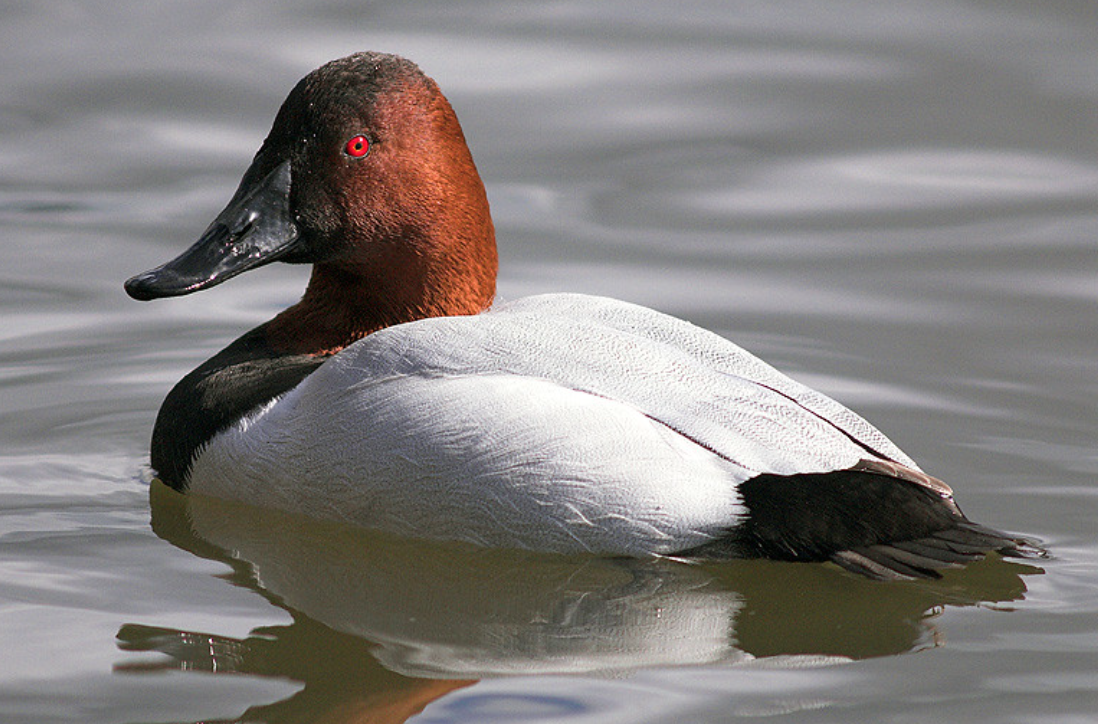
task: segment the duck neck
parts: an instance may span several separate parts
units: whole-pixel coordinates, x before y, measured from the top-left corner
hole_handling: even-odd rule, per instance
[[[316,264],[302,300],[262,326],[270,348],[283,353],[327,356],[382,328],[431,317],[478,314],[490,306],[494,297],[497,260],[494,234],[489,217],[480,238],[470,243],[469,239],[404,239],[394,242],[371,242],[362,246],[364,258]]]

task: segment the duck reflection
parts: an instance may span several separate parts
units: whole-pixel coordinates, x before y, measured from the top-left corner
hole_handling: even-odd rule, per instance
[[[664,560],[573,558],[410,541],[221,500],[179,495],[156,482],[151,489],[154,531],[183,550],[230,564],[234,583],[249,587],[292,614],[291,625],[258,629],[245,639],[127,624],[118,632],[119,646],[125,651],[160,651],[168,661],[122,663],[117,670],[131,672],[163,668],[290,678],[305,687],[286,701],[250,709],[240,720],[403,722],[435,699],[484,677],[529,674],[619,674],[644,667],[713,664],[747,664],[761,658],[787,657],[793,663],[830,662],[902,653],[939,644],[944,638],[934,619],[945,605],[1000,604],[1020,599],[1027,589],[1020,575],[1041,570],[993,558],[947,574],[942,580],[883,584],[847,574],[832,566],[751,561],[693,566]]]

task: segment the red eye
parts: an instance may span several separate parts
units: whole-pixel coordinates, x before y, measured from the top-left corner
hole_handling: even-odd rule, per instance
[[[360,158],[365,156],[369,153],[370,144],[369,139],[362,135],[357,135],[349,140],[345,147],[345,153],[354,158]]]

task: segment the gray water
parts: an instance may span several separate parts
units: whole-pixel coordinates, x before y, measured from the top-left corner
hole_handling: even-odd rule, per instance
[[[1098,6],[1089,0],[1034,2],[940,0],[772,2],[455,2],[376,3],[112,2],[5,3],[0,9],[0,719],[5,722],[354,721],[483,722],[1080,722],[1098,719],[1098,452]],[[414,58],[451,97],[487,184],[500,237],[502,296],[566,290],[617,296],[684,317],[733,339],[862,413],[955,490],[974,520],[1041,538],[1054,556],[1033,566],[989,560],[934,583],[873,584],[827,566],[753,562],[697,567],[532,556],[428,546],[171,493],[149,482],[146,445],[157,408],[172,383],[230,340],[297,299],[306,270],[269,267],[194,297],[143,305],[125,298],[120,282],[184,249],[227,200],[290,86],[321,62],[367,48]]]

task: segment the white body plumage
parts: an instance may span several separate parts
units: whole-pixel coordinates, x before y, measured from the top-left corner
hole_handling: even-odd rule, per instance
[[[262,406],[214,437],[197,455],[190,474],[190,490],[411,535],[548,551],[637,555],[666,554],[706,543],[737,524],[745,513],[736,486],[760,473],[791,474],[847,469],[865,459],[897,462],[917,470],[916,464],[867,422],[829,398],[795,382],[732,343],[681,320],[616,300],[564,294],[525,298],[478,315],[429,319],[384,329],[341,351],[288,393]]]

